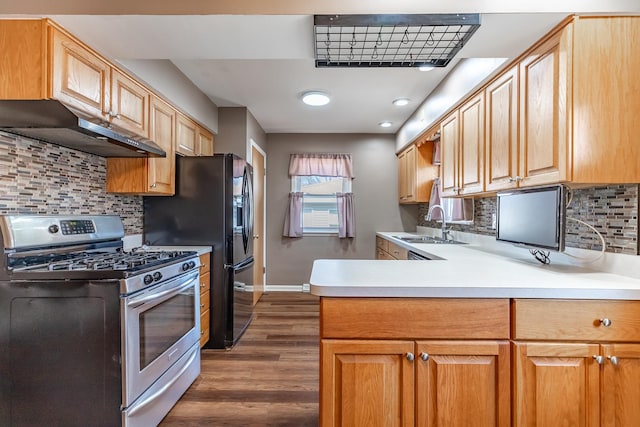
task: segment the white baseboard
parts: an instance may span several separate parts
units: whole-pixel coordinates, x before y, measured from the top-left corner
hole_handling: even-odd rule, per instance
[[[307,292],[309,291],[304,291],[304,285],[265,285],[264,290],[264,292]]]

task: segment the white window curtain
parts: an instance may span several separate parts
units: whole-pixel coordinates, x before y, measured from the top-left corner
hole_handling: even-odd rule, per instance
[[[319,176],[342,177],[350,179],[354,179],[352,160],[351,154],[315,153],[303,153],[299,154],[291,154],[290,158],[289,171],[289,176]],[[353,199],[353,193],[336,193],[338,212],[339,238],[348,238],[355,237],[355,215]],[[303,205],[303,193],[291,192],[289,196],[289,206],[286,214],[283,235],[287,237],[302,237],[303,233],[302,215]]]

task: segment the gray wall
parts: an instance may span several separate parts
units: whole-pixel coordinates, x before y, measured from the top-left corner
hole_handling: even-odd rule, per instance
[[[395,139],[393,135],[365,134],[267,134],[268,174],[267,179],[267,285],[297,285],[308,283],[314,259],[331,258],[374,259],[375,254],[375,231],[415,230],[417,219],[417,206],[399,206],[397,199],[397,163],[395,153]],[[356,176],[352,188],[355,200],[356,220],[356,237],[352,239],[340,239],[335,236],[308,236],[300,238],[287,238],[282,236],[283,226],[290,188],[290,179],[288,175],[289,154],[304,152],[352,153]]]
[[[266,134],[251,112],[245,107],[222,107],[218,109],[219,128],[219,132],[215,140],[214,148],[216,153],[234,153],[246,159],[250,159],[251,147],[249,141],[253,139],[266,153]]]

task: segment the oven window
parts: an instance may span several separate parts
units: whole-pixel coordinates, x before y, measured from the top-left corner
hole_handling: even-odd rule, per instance
[[[195,303],[194,292],[191,288],[182,293],[177,295],[152,308],[141,313],[139,321],[140,351],[140,367],[141,371],[175,343],[190,330],[195,327]]]

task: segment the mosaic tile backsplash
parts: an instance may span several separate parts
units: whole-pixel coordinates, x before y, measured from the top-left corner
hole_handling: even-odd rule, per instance
[[[639,255],[638,239],[639,235],[638,222],[638,206],[639,184],[619,185],[599,186],[573,190],[573,195],[567,210],[567,217],[581,220],[595,227],[604,236],[607,252],[620,253]],[[495,231],[492,227],[492,218],[496,211],[496,197],[487,197],[475,199],[474,214],[474,223],[469,225],[454,224],[450,227],[454,230],[486,235],[495,235]],[[596,234],[587,227],[572,220],[568,220],[565,239],[566,246],[595,250],[601,250],[601,243]],[[425,221],[425,217],[428,211],[428,204],[420,204],[418,215],[418,225],[429,227],[439,228],[440,224],[433,221]]]
[[[123,196],[106,193],[106,159],[93,155],[0,132],[0,214],[30,213],[37,214],[115,214],[122,218],[126,234],[142,233],[143,225],[143,202],[141,196]]]

